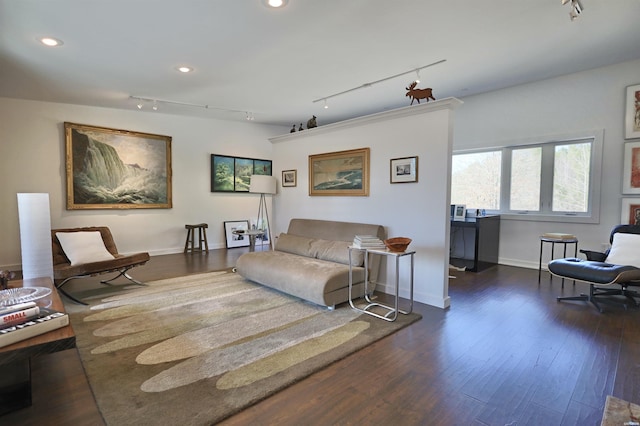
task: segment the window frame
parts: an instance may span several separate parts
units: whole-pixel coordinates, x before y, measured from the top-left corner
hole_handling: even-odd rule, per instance
[[[452,155],[467,154],[482,152],[502,151],[501,171],[500,210],[487,210],[486,214],[499,214],[502,219],[513,220],[548,222],[579,223],[600,223],[600,208],[603,150],[604,129],[593,130],[537,137],[508,142],[502,145],[483,148],[472,149],[454,150]],[[586,213],[572,212],[552,212],[551,207],[553,193],[553,177],[549,186],[544,184],[544,176],[553,176],[555,146],[582,142],[591,142],[591,159],[589,177],[589,205]],[[540,196],[540,211],[512,211],[507,208],[510,204],[511,182],[511,154],[514,149],[542,146],[542,174],[543,178]],[[476,206],[467,206],[473,208]]]

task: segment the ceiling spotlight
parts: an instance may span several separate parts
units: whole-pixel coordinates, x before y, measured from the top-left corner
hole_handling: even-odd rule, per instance
[[[55,38],[49,37],[43,37],[38,39],[41,43],[49,47],[55,47],[60,46],[64,44],[61,40]]]
[[[281,8],[287,5],[288,1],[289,0],[263,0],[263,2],[267,7],[272,8]]]
[[[420,83],[420,70],[418,69],[416,69],[416,77],[415,81],[416,83]]]
[[[157,101],[154,101],[152,108],[155,112],[156,111],[158,110],[158,106]]]
[[[327,103],[327,99],[325,97],[324,102],[324,109],[328,109],[329,107]]]
[[[252,113],[248,112],[246,112],[246,120],[249,121],[253,121],[254,119],[254,117]]]
[[[188,73],[193,71],[193,68],[186,66],[181,66],[177,68],[178,71],[182,73]]]
[[[140,102],[136,104],[137,108],[141,110],[143,108],[143,104],[144,103]]]

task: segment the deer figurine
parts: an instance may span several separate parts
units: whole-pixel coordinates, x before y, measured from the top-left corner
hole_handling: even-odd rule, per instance
[[[415,89],[417,82],[413,81],[408,88],[407,86],[406,89],[407,91],[406,96],[411,98],[411,106],[416,99],[419,105],[421,99],[426,99],[428,103],[429,99],[436,101],[432,94],[432,88],[420,89]]]

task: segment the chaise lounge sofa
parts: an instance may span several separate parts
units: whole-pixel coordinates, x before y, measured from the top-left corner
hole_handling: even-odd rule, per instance
[[[236,267],[238,273],[247,279],[322,306],[333,307],[348,300],[349,268],[349,254],[348,247],[353,241],[355,235],[374,235],[383,240],[385,236],[385,228],[380,225],[295,218],[290,221],[287,232],[279,235],[273,251],[250,252],[244,254],[238,259]],[[356,249],[352,254],[353,286],[352,297],[361,297],[364,293],[364,254]],[[379,261],[378,256],[374,256],[369,263],[370,271],[369,279],[374,283],[377,279]]]

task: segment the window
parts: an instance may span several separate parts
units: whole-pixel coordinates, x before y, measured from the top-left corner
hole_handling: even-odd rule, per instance
[[[516,219],[596,223],[599,219],[599,208],[602,147],[602,131],[568,136],[550,141],[536,142],[528,141],[520,144],[480,151],[455,152],[452,158],[451,204],[465,204],[470,210],[483,209],[492,213],[499,213],[508,219]]]

